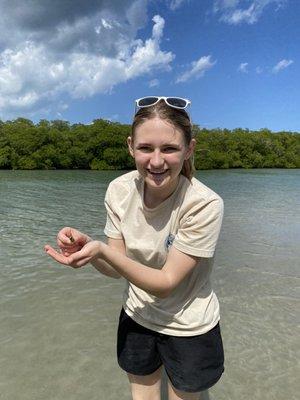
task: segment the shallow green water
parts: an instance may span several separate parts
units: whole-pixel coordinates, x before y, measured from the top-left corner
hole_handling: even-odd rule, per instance
[[[96,238],[102,239],[105,216],[103,202],[106,185],[121,172],[67,171],[2,171],[0,178],[0,400],[99,400],[130,399],[127,379],[117,365],[115,350],[116,329],[124,282],[103,277],[91,267],[75,270],[58,265],[43,253],[43,244],[54,243],[57,231],[64,226],[73,226]],[[197,177],[221,195],[225,202],[225,217],[217,252],[213,277],[214,287],[221,304],[221,320],[226,360],[224,377],[209,393],[210,400],[292,400],[297,398],[300,388],[296,378],[299,374],[298,351],[299,345],[296,330],[299,325],[299,316],[296,312],[299,306],[300,212],[300,170],[230,170],[226,171],[198,171]]]

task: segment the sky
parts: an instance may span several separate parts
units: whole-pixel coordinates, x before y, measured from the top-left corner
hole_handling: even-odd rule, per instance
[[[94,120],[100,118],[127,124],[131,123],[134,111],[134,100],[144,96],[179,96],[191,100],[190,112],[193,122],[203,128],[246,128],[253,130],[267,128],[273,131],[300,131],[300,0],[41,0],[0,0],[0,118],[4,121],[22,117],[31,119],[35,123],[42,119],[52,120],[61,119],[76,123],[90,124]]]

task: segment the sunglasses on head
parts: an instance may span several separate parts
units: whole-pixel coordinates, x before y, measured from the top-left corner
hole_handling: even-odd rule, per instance
[[[178,97],[172,97],[152,96],[147,96],[149,97],[145,97],[135,100],[135,104],[136,108],[142,108],[151,106],[157,104],[160,100],[164,100],[167,105],[174,108],[179,109],[186,109],[191,103],[192,102],[187,99],[186,99]]]

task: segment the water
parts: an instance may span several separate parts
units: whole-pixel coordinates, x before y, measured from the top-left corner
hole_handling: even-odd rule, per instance
[[[115,353],[116,329],[124,282],[105,277],[89,266],[78,270],[58,265],[43,253],[43,246],[47,243],[55,245],[56,232],[64,226],[73,226],[98,239],[103,239],[105,212],[103,201],[108,182],[121,172],[71,171],[2,171],[0,176],[0,400],[100,400],[131,399],[126,376],[118,367]],[[217,385],[209,391],[209,399],[217,400],[297,400],[299,391],[299,340],[297,336],[299,300],[300,216],[299,210],[300,188],[300,170],[230,170],[226,171],[198,171],[197,177],[221,195],[225,202],[225,217],[218,247],[213,275],[214,287],[221,304],[221,324],[226,358],[225,373]]]

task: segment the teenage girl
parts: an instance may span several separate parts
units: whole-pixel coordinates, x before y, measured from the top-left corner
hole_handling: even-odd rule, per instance
[[[69,227],[64,228],[58,233],[57,240],[60,253],[47,244],[44,250],[59,263],[78,268],[90,262],[101,273],[114,278],[124,277],[126,281],[123,304],[119,319],[117,350],[119,366],[128,373],[133,400],[160,400],[161,369],[163,365],[168,377],[169,400],[188,399],[200,399],[200,393],[214,385],[222,375],[224,359],[222,341],[219,324],[219,303],[210,283],[213,258],[221,226],[223,213],[223,201],[215,192],[193,177],[192,157],[195,146],[190,119],[186,109],[190,103],[187,99],[164,97],[148,97],[136,100],[136,111],[128,144],[129,151],[135,162],[137,170],[122,175],[111,182],[107,190],[105,200],[107,219],[104,231],[107,237],[107,244],[92,239],[87,235]]]

